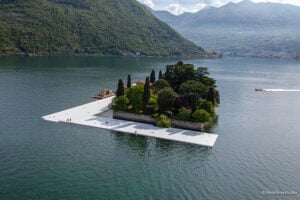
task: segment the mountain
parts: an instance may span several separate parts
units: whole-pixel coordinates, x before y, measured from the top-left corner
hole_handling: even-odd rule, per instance
[[[213,7],[209,7],[196,13],[187,13],[177,16],[170,14],[163,13],[160,11],[152,11],[157,17],[168,24],[184,36],[199,45],[208,50],[212,50],[225,54],[243,56],[276,57],[298,57],[300,54],[300,7],[285,4],[269,3],[256,3],[246,0],[239,3],[229,3],[219,8]]]
[[[135,0],[31,0],[0,0],[0,54],[89,54],[112,55],[134,55],[188,57],[206,57],[213,56],[191,42],[185,39],[166,24],[162,22],[155,17],[142,5]]]

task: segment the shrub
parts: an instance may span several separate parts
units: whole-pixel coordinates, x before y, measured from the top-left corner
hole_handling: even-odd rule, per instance
[[[187,121],[189,121],[191,117],[191,114],[189,110],[184,107],[183,106],[180,110],[179,108],[179,112],[176,117],[178,120]]]
[[[215,116],[215,112],[214,105],[213,106],[212,102],[205,100],[207,101],[204,101],[201,103],[199,108],[202,109],[206,110],[210,115],[211,113],[211,116]]]
[[[195,122],[199,122],[201,123],[210,121],[211,117],[211,116],[207,111],[202,109],[200,109],[196,110],[192,115],[194,123]]]
[[[153,115],[151,114],[157,113],[158,109],[157,98],[158,97],[154,95],[150,95],[152,96],[150,97],[148,106],[146,108],[146,112],[143,112],[148,115]]]
[[[125,111],[127,110],[129,101],[127,97],[123,96],[118,97],[114,98],[112,102],[110,107],[115,111]]]
[[[159,127],[163,128],[167,128],[171,127],[171,120],[165,115],[161,114],[157,119],[156,121],[156,125]]]

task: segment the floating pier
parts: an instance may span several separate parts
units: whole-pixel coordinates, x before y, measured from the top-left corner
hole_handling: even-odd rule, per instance
[[[218,136],[219,135],[213,134],[188,130],[173,128],[161,128],[148,124],[116,119],[97,116],[95,115],[106,111],[109,109],[109,105],[114,97],[114,96],[99,100],[98,100],[82,105],[48,115],[41,117],[45,120],[55,122],[62,122],[87,126],[110,130],[120,132],[137,135],[157,138],[167,140],[187,143],[209,147],[213,147]]]

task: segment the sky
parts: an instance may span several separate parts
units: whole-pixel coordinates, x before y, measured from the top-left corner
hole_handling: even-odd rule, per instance
[[[230,2],[237,3],[241,1],[242,0],[137,0],[140,2],[150,7],[155,10],[166,10],[176,15],[182,14],[184,12],[196,12],[208,6],[220,7]],[[250,0],[255,3],[264,2],[281,3],[286,4],[290,4],[298,6],[300,6],[300,0]]]

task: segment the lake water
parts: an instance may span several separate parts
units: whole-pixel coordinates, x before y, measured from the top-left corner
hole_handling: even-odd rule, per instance
[[[209,131],[220,135],[213,149],[209,149],[192,145],[134,136],[104,130],[61,123],[44,122],[40,117],[64,109],[91,101],[91,97],[102,88],[116,88],[118,79],[126,80],[127,74],[131,74],[133,80],[144,79],[154,67],[157,73],[168,64],[178,62],[171,59],[145,58],[92,57],[0,57],[0,200],[23,199],[51,200],[58,199],[219,199],[300,199],[300,93],[254,92],[254,88],[267,88],[300,89],[300,60],[241,58],[225,58],[214,60],[184,60],[197,66],[206,66],[217,81],[221,96],[221,104],[218,109],[218,123]],[[264,195],[263,192],[299,192],[295,195]]]

